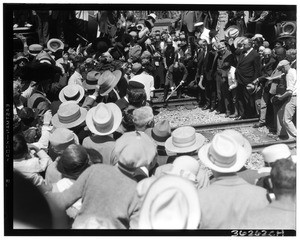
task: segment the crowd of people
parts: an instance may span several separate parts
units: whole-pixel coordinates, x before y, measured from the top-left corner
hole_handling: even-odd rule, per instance
[[[272,43],[265,40],[259,22],[275,13],[263,11],[252,19],[257,25],[253,34],[247,33],[247,26],[242,24],[239,12],[232,16],[224,31],[213,26],[206,13],[198,14],[194,11],[183,11],[177,22],[168,28],[153,31],[157,17],[154,13],[149,13],[142,24],[130,10],[113,25],[110,16],[113,12],[99,16],[111,23],[99,26],[99,35],[89,42],[85,37],[89,34],[77,34],[78,40],[75,46],[68,39],[66,30],[64,40],[56,36],[48,40],[43,30],[38,43],[28,43],[28,39],[20,34],[15,35],[23,42],[21,48],[14,48],[13,103],[13,125],[14,209],[14,228],[119,229],[295,229],[296,164],[287,145],[279,144],[265,148],[262,153],[266,166],[259,170],[248,170],[245,166],[252,153],[251,145],[242,134],[234,130],[226,130],[215,135],[209,144],[205,144],[205,137],[190,126],[179,127],[172,131],[168,119],[155,123],[152,106],[153,90],[164,87],[164,99],[167,106],[169,91],[177,90],[177,98],[183,98],[184,94],[195,95],[200,108],[238,120],[260,116],[255,128],[267,125],[272,133],[280,138],[296,138],[295,116],[296,108],[296,49],[294,36],[285,34]],[[26,26],[32,25],[22,19]],[[35,17],[40,11],[34,11]],[[38,20],[39,32],[41,26]]]

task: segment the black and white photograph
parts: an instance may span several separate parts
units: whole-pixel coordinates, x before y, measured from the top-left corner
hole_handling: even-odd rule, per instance
[[[200,2],[125,3],[98,2],[94,3],[63,2],[51,3],[2,3],[3,37],[3,179],[3,202],[4,236],[229,236],[233,237],[250,236],[289,236],[296,237],[297,217],[296,207],[297,117],[297,2],[280,3],[240,4]]]

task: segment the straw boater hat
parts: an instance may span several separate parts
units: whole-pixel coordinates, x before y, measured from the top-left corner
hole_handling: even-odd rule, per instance
[[[57,112],[52,118],[51,122],[52,122],[53,126],[57,127],[72,128],[78,126],[84,122],[87,114],[87,110],[84,108],[80,107],[76,101],[66,101],[61,104]]]
[[[199,225],[201,217],[201,212],[199,199],[195,188],[191,182],[175,175],[164,175],[153,182],[147,192],[141,208],[139,222],[139,229],[197,229]]]
[[[122,73],[120,70],[116,70],[112,72],[108,70],[105,70],[101,75],[98,80],[98,84],[100,85],[100,95],[103,96],[107,95],[118,83],[122,75]]]
[[[29,62],[28,58],[23,55],[19,55],[19,56],[13,59],[13,62],[17,64],[21,63],[22,61],[28,63]]]
[[[195,128],[194,128],[190,126],[183,126],[185,127],[180,127],[176,129],[172,132],[171,137],[169,137],[165,143],[165,148],[169,151],[175,153],[185,153],[192,152],[199,149],[204,143],[205,139],[205,138],[202,134],[198,133],[196,133]]]
[[[234,38],[238,37],[240,32],[240,28],[238,26],[234,25],[230,26],[226,29],[224,33],[226,37],[230,38]]]
[[[237,48],[238,44],[242,43],[246,38],[247,40],[247,37],[237,37],[236,39],[235,37],[234,43],[234,47]]]
[[[285,159],[291,157],[291,152],[289,148],[286,144],[276,144],[267,147],[262,150],[262,155],[264,159],[264,161],[268,163],[272,163],[280,159]]]
[[[43,50],[43,46],[39,44],[33,44],[29,46],[28,51],[30,55],[35,56]]]
[[[88,73],[86,79],[87,80],[84,80],[82,84],[85,89],[89,90],[96,89],[96,87],[98,84],[98,80],[100,76],[100,72],[98,72],[93,70],[89,72]]]
[[[239,171],[243,167],[246,162],[247,158],[247,153],[241,145],[237,145],[235,141],[231,136],[225,135],[221,133],[217,133],[213,138],[211,143],[206,144],[199,150],[198,154],[199,158],[204,165],[213,170],[217,172],[224,173],[230,173]]]
[[[61,90],[59,94],[59,98],[61,102],[64,102],[72,100],[77,102],[78,103],[81,101],[84,96],[84,92],[85,93],[84,89],[81,85],[77,84],[73,84],[65,86],[62,90]]]
[[[87,114],[86,119],[86,124],[90,131],[95,134],[98,135],[102,136],[112,134],[120,126],[122,119],[122,114],[120,109],[116,104],[112,103],[108,103],[106,104],[101,102],[97,106],[90,109]]]
[[[47,43],[47,47],[50,51],[54,53],[55,52],[60,49],[64,50],[62,49],[64,49],[64,44],[61,40],[56,38],[54,38],[50,39]]]

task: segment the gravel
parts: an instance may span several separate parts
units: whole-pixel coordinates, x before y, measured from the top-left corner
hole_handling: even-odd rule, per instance
[[[216,115],[215,112],[210,112],[207,110],[203,111],[202,109],[198,107],[194,109],[190,110],[187,109],[183,106],[179,106],[175,109],[177,110],[172,110],[172,111],[165,108],[159,108],[160,112],[159,114],[155,116],[155,122],[158,122],[165,119],[169,120],[170,124],[172,128],[176,128],[180,126],[189,125],[197,125],[202,124],[217,123],[229,121],[233,120],[229,118],[225,118],[225,114]]]
[[[202,109],[198,107],[192,110],[188,110],[183,106],[179,106],[174,110],[169,110],[165,108],[159,108],[160,113],[155,116],[155,123],[161,120],[168,119],[172,128],[176,128],[180,126],[191,125],[195,125],[215,123],[226,122],[233,120],[230,118],[225,118],[225,114],[216,115],[215,112],[210,112],[207,110],[203,111]],[[246,168],[250,169],[254,169],[256,170],[264,166],[263,156],[259,153],[252,153],[251,157],[246,163]],[[239,127],[241,128],[234,128],[241,133],[252,143],[260,143],[261,139],[251,131],[251,129],[243,127]],[[268,128],[264,127],[256,129],[264,134],[268,134]],[[220,129],[215,129],[217,130],[210,131],[213,135],[223,130]],[[210,140],[207,137],[204,144],[209,143]]]

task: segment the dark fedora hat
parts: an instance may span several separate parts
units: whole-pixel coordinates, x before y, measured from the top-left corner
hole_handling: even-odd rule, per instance
[[[106,52],[111,46],[111,41],[106,37],[99,37],[92,42],[92,47],[94,51],[102,53]]]

